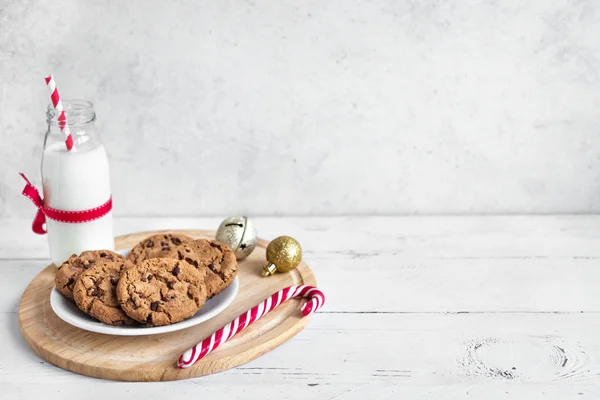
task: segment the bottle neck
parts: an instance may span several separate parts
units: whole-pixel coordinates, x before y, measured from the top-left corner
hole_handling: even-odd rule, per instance
[[[64,100],[63,104],[66,120],[66,124],[73,138],[75,151],[83,151],[93,149],[101,145],[99,136],[95,126],[96,115],[92,103],[84,100]],[[65,125],[59,122],[60,113],[55,110],[50,104],[46,113],[48,128],[45,139],[44,149],[60,148],[60,143],[64,143],[65,137],[61,126]]]

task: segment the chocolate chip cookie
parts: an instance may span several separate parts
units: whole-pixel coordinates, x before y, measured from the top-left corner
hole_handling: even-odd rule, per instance
[[[181,321],[194,315],[205,302],[207,297],[207,293],[202,274],[192,266],[176,259],[164,258],[157,258],[144,261],[123,272],[117,285],[117,296],[120,306],[126,314],[137,321],[153,326],[167,325]]]
[[[176,250],[184,243],[193,241],[190,237],[183,235],[166,233],[154,235],[143,240],[135,246],[132,249],[128,256],[128,259],[135,264],[140,263],[146,260],[156,258],[176,258]]]
[[[119,304],[116,293],[116,287],[119,281],[121,273],[134,265],[127,260],[117,260],[119,261],[109,262],[92,267],[81,273],[74,286],[73,294],[76,305],[83,311],[87,313],[94,318],[109,325],[132,325],[136,323],[134,320],[124,313]]]
[[[179,251],[179,258],[191,264],[199,270],[205,277],[205,282],[207,286],[209,298],[217,294],[227,287],[237,275],[238,264],[234,253],[228,246],[220,242],[213,240],[199,239],[188,243],[182,248],[183,252]],[[187,252],[188,247],[193,251]]]
[[[74,254],[68,260],[64,262],[58,270],[55,276],[55,283],[57,290],[61,293],[68,299],[74,301],[73,293],[73,289],[77,279],[82,272],[93,266],[100,265],[105,265],[112,262],[119,261],[124,261],[124,257],[118,254],[108,250],[94,250],[92,251],[84,251],[79,256]]]

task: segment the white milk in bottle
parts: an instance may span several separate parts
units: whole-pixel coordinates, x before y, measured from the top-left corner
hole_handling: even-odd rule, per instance
[[[47,113],[48,124],[42,161],[42,175],[44,206],[64,211],[77,211],[88,210],[103,205],[110,199],[111,195],[108,159],[95,127],[95,114],[92,103],[81,100],[64,100],[63,104],[74,143],[73,150],[67,151],[62,134],[57,122],[57,114],[50,106]],[[114,243],[112,221],[112,211],[107,214],[92,221],[77,223],[60,222],[47,218],[46,224],[51,260],[58,266],[73,254],[78,254],[85,250],[114,249]]]

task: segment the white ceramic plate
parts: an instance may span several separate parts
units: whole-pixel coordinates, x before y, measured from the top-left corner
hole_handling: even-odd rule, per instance
[[[151,335],[177,331],[197,325],[210,319],[216,316],[230,305],[236,297],[239,287],[239,280],[237,276],[232,283],[225,289],[217,295],[207,301],[199,311],[192,317],[180,322],[171,325],[154,327],[134,326],[113,326],[105,324],[92,318],[88,315],[80,310],[75,304],[68,300],[53,286],[50,296],[50,304],[53,310],[59,318],[71,325],[92,332],[121,336],[132,336]],[[129,251],[119,251],[120,254],[126,255]]]

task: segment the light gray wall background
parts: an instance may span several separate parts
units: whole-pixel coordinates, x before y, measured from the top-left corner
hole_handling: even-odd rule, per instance
[[[39,184],[39,166],[45,122],[44,110],[48,97],[42,76],[53,71],[63,96],[94,100],[111,164],[116,214],[121,216],[246,214],[263,215],[438,213],[507,213],[600,212],[600,2],[591,0],[435,1],[380,0],[208,1],[44,1],[0,0],[0,218],[33,216],[33,205],[19,195],[23,185],[16,173],[24,170]]]

